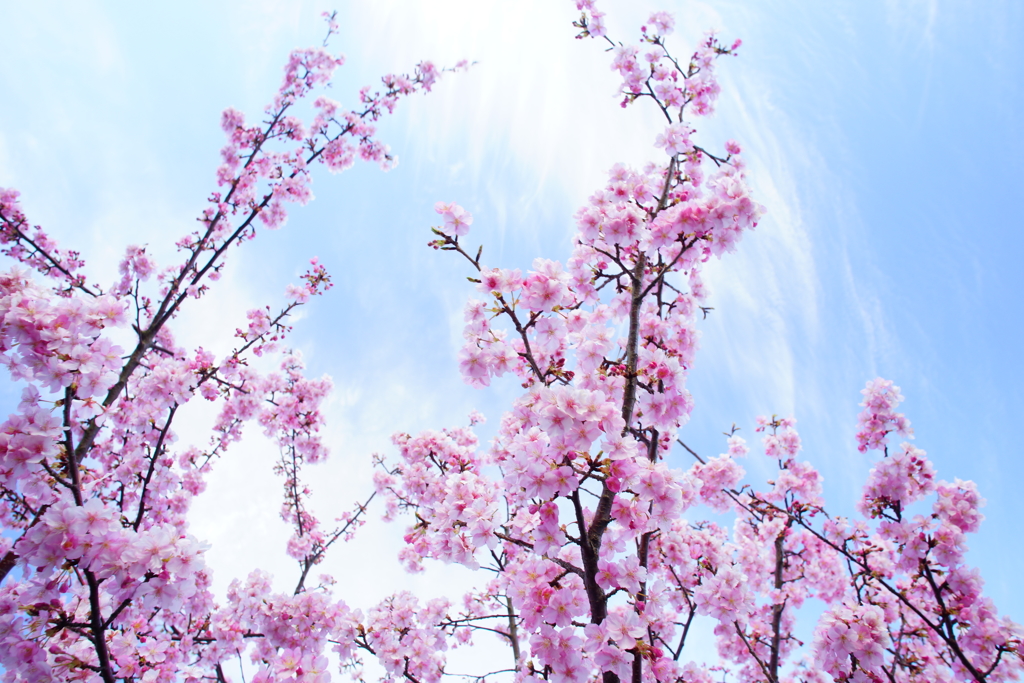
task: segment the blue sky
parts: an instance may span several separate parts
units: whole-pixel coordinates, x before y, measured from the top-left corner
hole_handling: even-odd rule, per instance
[[[805,456],[823,471],[830,508],[849,514],[872,459],[855,451],[853,435],[861,387],[876,375],[895,380],[907,398],[904,409],[942,478],[974,479],[987,499],[987,520],[970,545],[1000,611],[1024,620],[1024,593],[1017,582],[1024,555],[1019,537],[1024,368],[1020,357],[1023,223],[1015,207],[1024,193],[1024,143],[1017,114],[1024,100],[1024,8],[1011,0],[972,3],[768,0],[648,3],[604,1],[613,38],[630,41],[653,8],[676,13],[675,53],[687,54],[706,27],[745,41],[739,57],[719,62],[723,91],[716,119],[698,122],[698,136],[712,148],[733,137],[743,144],[752,186],[769,214],[736,254],[711,268],[712,306],[691,384],[697,408],[682,438],[705,454],[724,451],[722,432],[735,422],[751,442],[756,414],[794,414],[804,438]],[[225,350],[246,309],[278,301],[312,255],[322,258],[337,287],[308,308],[292,337],[314,374],[332,374],[337,389],[327,411],[333,459],[315,474],[314,487],[327,520],[369,489],[369,453],[389,451],[388,434],[463,423],[474,406],[491,418],[486,437],[518,389],[513,382],[477,392],[461,384],[456,370],[467,270],[455,259],[426,248],[435,201],[458,201],[475,215],[472,243],[482,242],[488,265],[527,268],[534,257],[567,258],[574,212],[618,160],[638,165],[655,156],[652,143],[661,125],[651,111],[618,108],[609,59],[595,42],[574,40],[572,2],[492,0],[420,2],[389,1],[337,5],[343,30],[332,45],[348,57],[331,94],[343,103],[385,71],[406,70],[422,58],[449,65],[462,58],[479,61],[469,73],[446,76],[432,94],[407,101],[380,129],[401,162],[389,175],[367,166],[315,179],[316,202],[293,213],[285,230],[262,236],[236,255],[222,286],[178,324],[179,341]],[[0,45],[0,185],[19,188],[29,217],[87,258],[93,278],[107,283],[124,244],[143,243],[168,264],[174,239],[189,230],[214,182],[221,110],[232,105],[255,118],[276,89],[288,50],[321,40],[320,3],[264,1],[161,7],[100,2],[3,4],[4,41]],[[196,535],[210,539],[218,586],[258,565],[291,582],[291,566],[278,560],[286,532],[277,520],[278,487],[269,470],[275,453],[255,435],[222,462],[194,513]],[[352,557],[373,557],[376,580],[360,599],[401,586],[454,585],[463,579],[440,568],[409,578],[392,565],[400,528],[374,524],[325,566],[349,586],[366,580]],[[191,411],[180,440],[200,439],[210,416]]]

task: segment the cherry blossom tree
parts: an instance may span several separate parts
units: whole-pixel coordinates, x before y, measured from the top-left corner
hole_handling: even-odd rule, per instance
[[[510,373],[523,385],[490,447],[481,450],[471,426],[394,436],[397,457],[378,457],[375,484],[387,517],[410,519],[400,560],[412,572],[435,560],[487,571],[489,579],[455,606],[446,599],[398,592],[364,613],[335,596],[330,577],[310,578],[312,570],[362,523],[369,501],[362,501],[333,528],[318,521],[302,472],[328,455],[320,433],[330,380],[306,378],[301,360],[283,346],[294,310],[331,287],[329,275],[316,260],[282,305],[247,311],[234,350],[222,358],[176,344],[172,330],[179,313],[215,285],[230,254],[260,231],[284,226],[288,203],[307,203],[316,162],[338,173],[360,158],[389,168],[394,162],[373,125],[407,96],[430,89],[442,71],[423,61],[411,75],[387,75],[378,89],[363,88],[353,110],[318,93],[343,61],[320,48],[292,52],[282,86],[256,126],[230,108],[221,119],[227,141],[200,227],[177,241],[180,262],[161,269],[141,247],[129,246],[111,285],[89,283],[79,254],[59,247],[24,215],[16,190],[0,189],[0,244],[16,264],[0,275],[0,358],[22,390],[20,405],[0,429],[0,665],[9,681],[231,680],[225,662],[247,657],[258,681],[327,681],[334,670],[360,677],[363,662],[375,661],[388,680],[434,683],[446,675],[447,650],[490,636],[508,647],[507,665],[475,677],[502,676],[520,681],[854,681],[1017,680],[1022,667],[1021,628],[998,613],[965,558],[966,534],[978,530],[982,500],[972,482],[939,481],[924,452],[889,436],[913,436],[896,386],[882,378],[867,383],[857,437],[860,449],[880,452],[852,521],[827,514],[816,469],[797,459],[801,441],[791,418],[762,418],[763,451],[779,468],[767,488],[743,484],[748,445],[733,432],[720,456],[706,457],[688,448],[680,433],[694,405],[685,383],[696,357],[699,321],[708,311],[701,273],[707,260],[727,258],[765,211],[749,194],[739,143],[729,141],[721,153],[700,146],[692,121],[713,114],[718,94],[717,61],[740,48],[709,33],[689,58],[674,57],[667,41],[674,19],[662,11],[651,16],[636,47],[611,40],[593,0],[577,0],[579,36],[607,44],[622,80],[622,106],[654,105],[665,118],[654,161],[639,170],[618,165],[577,215],[574,250],[565,263],[538,257],[529,273],[485,265],[482,248],[467,244],[473,216],[459,204],[440,202],[432,247],[460,255],[480,296],[468,302],[460,372],[475,387]],[[185,513],[220,456],[254,420],[277,446],[284,493],[281,515],[293,530],[284,552],[298,564],[293,592],[277,594],[259,569],[232,583],[224,605],[214,604],[202,541],[189,534]],[[218,415],[209,443],[177,446],[173,420],[185,402],[211,401]],[[691,650],[697,618],[714,622],[720,665]],[[809,597],[827,605],[808,644],[794,634]],[[734,527],[687,519],[705,509],[733,516]],[[686,471],[667,467],[671,452],[694,459]],[[115,327],[131,334],[130,348],[119,348],[110,338]],[[259,373],[253,359],[278,358],[278,371]],[[297,117],[300,102],[311,104],[312,120]]]

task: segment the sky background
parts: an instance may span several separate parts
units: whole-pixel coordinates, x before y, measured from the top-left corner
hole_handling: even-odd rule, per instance
[[[675,55],[687,56],[708,27],[745,42],[738,57],[718,61],[723,92],[715,119],[697,121],[700,144],[715,150],[730,137],[742,143],[754,194],[769,212],[737,252],[708,269],[713,301],[690,386],[697,406],[681,438],[706,456],[724,451],[724,432],[735,422],[751,443],[757,414],[795,415],[804,441],[804,456],[823,472],[829,509],[849,515],[874,457],[857,453],[853,437],[861,390],[868,379],[884,376],[903,388],[905,412],[942,478],[974,479],[989,504],[970,554],[1001,612],[1024,621],[1020,426],[1024,423],[1021,355],[1024,143],[1018,113],[1024,101],[1024,6],[1017,2],[858,1],[605,2],[610,36],[631,43],[652,9],[669,9],[678,21],[670,45]],[[339,176],[316,175],[313,204],[293,210],[287,226],[233,252],[226,278],[175,326],[180,343],[226,352],[247,308],[278,303],[312,256],[319,256],[333,275],[336,288],[307,307],[291,336],[313,375],[330,374],[336,389],[326,409],[332,460],[309,474],[323,521],[370,493],[371,452],[391,453],[389,434],[463,424],[474,407],[491,419],[479,432],[485,441],[520,388],[506,381],[479,392],[462,384],[456,368],[468,268],[451,255],[427,249],[435,201],[457,201],[475,215],[469,243],[483,245],[487,265],[528,269],[535,256],[564,260],[571,250],[573,211],[604,183],[611,164],[658,159],[653,142],[662,125],[650,108],[617,106],[617,79],[599,42],[575,40],[571,0],[378,1],[335,5],[342,29],[331,45],[348,58],[329,95],[354,105],[357,88],[426,59],[449,65],[463,58],[479,62],[467,73],[445,76],[433,93],[406,101],[379,129],[401,162],[390,174],[363,164]],[[289,49],[320,44],[322,3],[266,1],[216,4],[0,3],[4,35],[0,48],[0,186],[18,188],[29,219],[86,257],[91,280],[111,284],[124,245],[146,243],[162,265],[172,263],[174,240],[192,228],[213,183],[221,145],[220,111],[233,105],[255,120],[277,88]],[[297,573],[282,554],[287,531],[277,517],[281,489],[271,472],[275,450],[252,433],[218,464],[192,514],[194,534],[214,544],[208,555],[218,591],[256,566],[273,571],[280,589],[290,591]],[[463,585],[467,575],[441,566],[410,578],[394,562],[403,527],[372,522],[324,564],[349,602],[365,606],[401,586],[429,595]],[[179,443],[205,442],[206,405],[188,406]],[[750,482],[770,477],[767,461],[749,460]]]

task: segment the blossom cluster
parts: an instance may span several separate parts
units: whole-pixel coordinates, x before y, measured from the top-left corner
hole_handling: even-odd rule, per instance
[[[903,397],[898,388],[894,386],[892,381],[879,378],[869,382],[862,392],[865,398],[861,404],[864,408],[858,418],[858,431],[856,436],[859,450],[865,452],[870,449],[885,450],[888,444],[887,435],[893,432],[905,437],[910,437],[914,434],[909,422],[902,413],[895,412],[895,408],[902,402]]]
[[[885,651],[891,644],[883,611],[875,605],[838,605],[827,611],[819,623],[815,635],[816,663],[837,681],[866,681],[883,680],[883,667],[885,660]]]
[[[396,435],[393,440],[400,449],[402,461],[396,474],[380,471],[374,475],[377,492],[383,494],[387,502],[389,516],[393,516],[399,508],[414,507],[417,511],[417,523],[404,538],[409,546],[403,554],[407,567],[413,570],[421,568],[421,560],[428,557],[448,562],[455,562],[474,568],[478,566],[477,555],[480,550],[497,545],[494,531],[498,502],[497,485],[480,475],[479,464],[471,454],[477,443],[476,438],[468,429],[454,429],[441,433],[427,432],[415,437]]]

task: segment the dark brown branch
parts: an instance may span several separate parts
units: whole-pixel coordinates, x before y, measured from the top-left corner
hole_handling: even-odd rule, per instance
[[[175,413],[179,405],[175,404],[170,409],[165,424],[161,430],[156,443],[153,448],[152,457],[147,472],[143,481],[136,518],[133,524],[133,530],[138,531],[142,521],[145,511],[145,500],[148,488],[156,468],[157,463],[163,453],[164,448],[163,445],[170,428]]]

